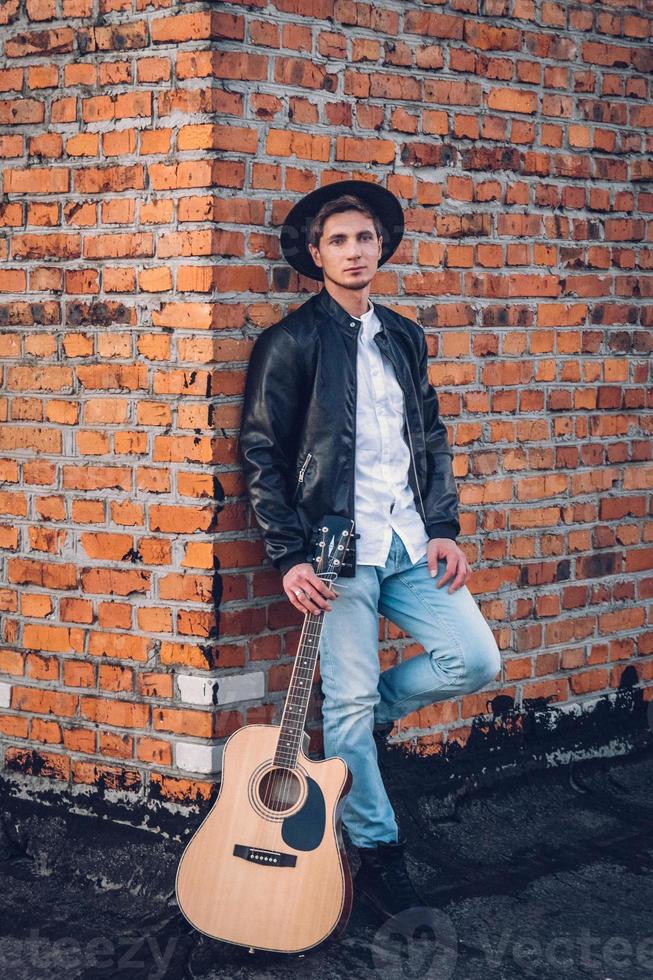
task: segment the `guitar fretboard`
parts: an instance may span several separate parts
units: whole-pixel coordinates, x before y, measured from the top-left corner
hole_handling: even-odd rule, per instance
[[[319,646],[324,619],[324,611],[316,614],[306,613],[296,654],[281,722],[274,761],[275,765],[291,768],[295,767],[305,728],[306,718],[319,650]],[[325,573],[317,576],[331,584],[337,573]]]

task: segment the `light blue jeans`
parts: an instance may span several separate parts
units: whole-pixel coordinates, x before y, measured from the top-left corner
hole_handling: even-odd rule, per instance
[[[501,667],[500,653],[489,626],[465,584],[449,594],[452,577],[440,588],[436,587],[446,568],[445,559],[439,559],[437,575],[431,578],[426,555],[413,565],[399,535],[394,530],[386,566],[357,565],[355,577],[338,579],[333,585],[338,594],[329,610],[325,610],[320,649],[324,751],[325,759],[336,755],[344,758],[354,778],[342,812],[342,822],[354,846],[371,846],[380,841],[398,840],[398,825],[379,770],[372,725],[399,718],[426,705],[481,689],[495,678]],[[379,612],[419,642],[426,651],[381,672],[378,651]]]

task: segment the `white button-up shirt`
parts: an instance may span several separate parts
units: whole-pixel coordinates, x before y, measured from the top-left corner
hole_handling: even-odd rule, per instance
[[[360,534],[356,547],[358,564],[385,566],[389,553],[393,528],[401,538],[413,564],[427,552],[428,536],[422,519],[416,508],[413,493],[408,481],[410,450],[403,437],[405,412],[403,392],[397,380],[393,365],[383,356],[373,337],[382,326],[371,302],[368,311],[362,315],[358,336],[355,471],[355,531]]]

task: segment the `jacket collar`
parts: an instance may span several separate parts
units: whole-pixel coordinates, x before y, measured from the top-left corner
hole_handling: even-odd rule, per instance
[[[324,285],[316,297],[316,301],[321,311],[344,331],[350,334],[354,333],[355,329],[360,326],[360,318],[355,318],[336,301]],[[377,315],[382,326],[380,333],[385,328],[390,326],[391,311],[379,304],[373,303]]]

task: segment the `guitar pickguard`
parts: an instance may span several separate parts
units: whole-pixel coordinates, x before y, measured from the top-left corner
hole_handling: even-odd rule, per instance
[[[283,821],[282,830],[282,838],[287,845],[297,850],[309,851],[313,850],[319,846],[324,836],[326,821],[326,808],[323,794],[318,783],[306,775],[307,789],[307,796],[303,807],[297,812]]]

